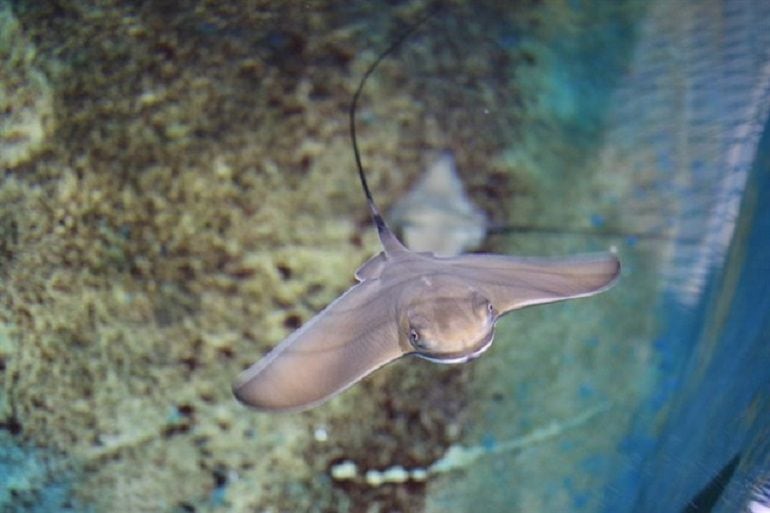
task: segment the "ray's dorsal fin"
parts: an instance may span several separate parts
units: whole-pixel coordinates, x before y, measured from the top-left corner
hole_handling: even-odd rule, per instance
[[[396,49],[414,32],[434,14],[437,9],[429,9],[421,18],[407,29],[397,38],[391,44],[387,49],[383,51],[367,69],[360,81],[352,99],[349,112],[350,132],[355,161],[363,190],[384,251],[385,257],[408,251],[406,247],[401,243],[387,224],[378,209],[368,186],[357,142],[355,118],[357,103],[367,80],[377,67],[379,63]]]

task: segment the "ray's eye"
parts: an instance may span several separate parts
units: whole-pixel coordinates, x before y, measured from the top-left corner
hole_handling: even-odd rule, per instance
[[[411,328],[409,332],[409,338],[411,345],[417,349],[424,349],[424,345],[421,341],[420,333],[415,329]]]
[[[495,317],[497,316],[497,312],[495,308],[492,303],[488,303],[488,307],[487,308],[489,313],[491,317]]]

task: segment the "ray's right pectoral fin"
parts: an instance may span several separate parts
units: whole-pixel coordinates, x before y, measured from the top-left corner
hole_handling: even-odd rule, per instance
[[[262,359],[243,372],[233,383],[233,392],[239,401],[256,409],[267,411],[296,411],[306,409],[325,401],[349,387],[378,368],[405,354],[399,343],[397,326],[390,311],[387,294],[377,294],[378,290],[365,282],[352,288],[286,339]]]
[[[499,255],[473,254],[447,259],[458,273],[482,290],[498,311],[502,313],[532,305],[550,303],[569,299],[590,296],[601,292],[613,286],[620,273],[620,263],[615,253],[604,253],[563,258],[524,258]]]

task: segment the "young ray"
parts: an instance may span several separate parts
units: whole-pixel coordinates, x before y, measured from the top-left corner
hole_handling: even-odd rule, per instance
[[[620,262],[614,254],[585,255],[559,259],[518,257],[489,254],[469,254],[446,258],[410,251],[394,235],[379,212],[368,186],[356,139],[355,120],[356,104],[367,79],[382,59],[390,53],[422,22],[423,18],[376,59],[363,76],[353,97],[349,111],[351,139],[359,176],[383,249],[355,272],[358,282],[238,377],[233,384],[233,393],[240,402],[259,410],[272,412],[305,410],[328,400],[387,363],[406,355],[415,355],[439,363],[463,363],[475,358],[488,349],[493,341],[495,325],[500,316],[523,307],[594,295],[612,286],[620,273]]]

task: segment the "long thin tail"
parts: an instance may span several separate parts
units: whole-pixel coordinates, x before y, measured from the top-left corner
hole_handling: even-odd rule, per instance
[[[381,61],[394,51],[412,34],[436,12],[436,8],[430,8],[422,17],[403,32],[400,36],[395,39],[387,49],[383,51],[371,65],[367,69],[361,79],[352,99],[349,111],[349,119],[350,133],[354,155],[362,187],[375,224],[381,239],[386,236],[389,231],[385,222],[377,207],[369,188],[365,174],[357,142],[355,118],[357,103],[367,80],[377,67]]]

